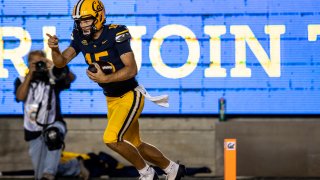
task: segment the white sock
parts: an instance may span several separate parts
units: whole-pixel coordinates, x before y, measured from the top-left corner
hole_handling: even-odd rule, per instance
[[[173,168],[171,167],[178,166],[178,164],[170,160],[170,162],[168,166],[164,169],[163,169],[166,174],[169,174],[170,172]]]
[[[143,175],[147,174],[149,167],[149,166],[147,163],[146,166],[143,168],[139,170],[138,169],[139,174]]]

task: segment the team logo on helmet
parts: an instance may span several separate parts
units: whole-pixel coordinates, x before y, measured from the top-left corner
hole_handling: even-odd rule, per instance
[[[104,10],[103,4],[99,1],[96,2],[95,0],[92,4],[92,9],[97,13],[103,10]],[[94,5],[97,4],[96,6]]]

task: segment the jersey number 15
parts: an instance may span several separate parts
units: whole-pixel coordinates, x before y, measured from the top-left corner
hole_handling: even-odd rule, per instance
[[[99,61],[100,59],[100,57],[104,57],[108,56],[108,52],[106,51],[101,51],[103,52],[95,53],[86,53],[85,58],[88,64],[91,64],[92,62],[91,54],[93,54],[94,60],[92,61],[96,62],[94,61]]]

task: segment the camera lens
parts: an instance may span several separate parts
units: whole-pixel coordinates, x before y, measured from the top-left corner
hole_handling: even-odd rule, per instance
[[[41,72],[45,71],[47,69],[46,64],[46,63],[42,61],[39,61],[35,63],[36,67],[36,71]]]
[[[49,81],[48,70],[45,62],[43,61],[39,61],[33,64],[35,64],[35,72],[33,74],[33,80],[38,80],[42,81],[47,82]]]

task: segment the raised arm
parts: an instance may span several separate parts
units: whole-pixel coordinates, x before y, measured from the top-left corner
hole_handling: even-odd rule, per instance
[[[48,45],[52,50],[52,59],[55,66],[61,68],[67,65],[77,54],[74,48],[69,46],[70,47],[66,48],[61,54],[59,47],[59,40],[56,35],[45,34],[49,37],[48,41]]]
[[[32,77],[32,75],[33,71],[29,71],[29,72],[26,76],[24,81],[17,87],[16,93],[15,96],[16,94],[16,99],[19,101],[25,101],[29,90],[30,84]]]

